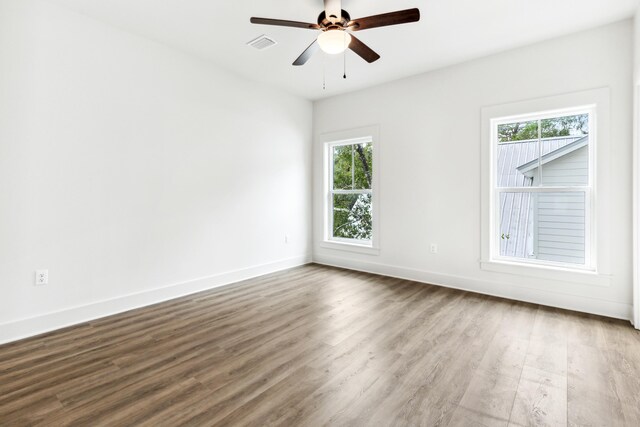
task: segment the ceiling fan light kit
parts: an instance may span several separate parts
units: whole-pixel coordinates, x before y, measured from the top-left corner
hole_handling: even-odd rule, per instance
[[[322,51],[328,54],[338,54],[344,52],[350,45],[352,38],[348,32],[341,30],[333,29],[322,32],[317,38],[317,41]]]
[[[341,8],[341,0],[324,0],[325,9],[319,16],[316,24],[276,19],[251,17],[250,22],[254,24],[282,26],[322,31],[317,37],[292,64],[298,66],[305,64],[319,48],[329,54],[336,54],[344,52],[348,48],[366,61],[372,63],[381,57],[351,33],[373,28],[416,22],[420,20],[420,13],[417,8],[382,14],[351,20],[350,15]]]

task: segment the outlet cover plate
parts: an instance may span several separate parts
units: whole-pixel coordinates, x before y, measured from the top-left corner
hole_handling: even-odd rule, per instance
[[[48,270],[36,270],[35,280],[35,284],[36,286],[40,286],[48,284]]]

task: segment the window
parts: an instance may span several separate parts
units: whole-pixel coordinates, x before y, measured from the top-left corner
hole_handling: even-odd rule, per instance
[[[374,175],[373,150],[373,141],[371,137],[327,143],[328,157],[328,182],[326,236],[328,241],[332,242],[373,247],[374,230],[373,189]]]
[[[595,269],[592,245],[593,225],[593,147],[595,143],[595,133],[593,127],[594,107],[585,107],[574,109],[495,119],[491,120],[492,157],[491,168],[492,189],[491,194],[492,218],[491,237],[493,241],[490,259],[542,265],[586,269]]]

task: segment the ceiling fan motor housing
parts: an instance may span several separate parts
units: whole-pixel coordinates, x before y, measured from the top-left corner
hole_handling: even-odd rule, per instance
[[[342,9],[341,14],[341,19],[339,22],[335,22],[330,19],[326,17],[326,12],[322,11],[318,17],[317,23],[323,28],[327,29],[332,28],[345,28],[351,19],[349,13]]]

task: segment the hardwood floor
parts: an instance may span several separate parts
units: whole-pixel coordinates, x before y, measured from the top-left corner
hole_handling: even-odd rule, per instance
[[[331,425],[378,426],[397,425],[454,426],[547,425],[640,426],[640,333],[624,322],[373,275],[315,265],[309,265],[118,315],[0,347],[0,425],[222,425]]]

